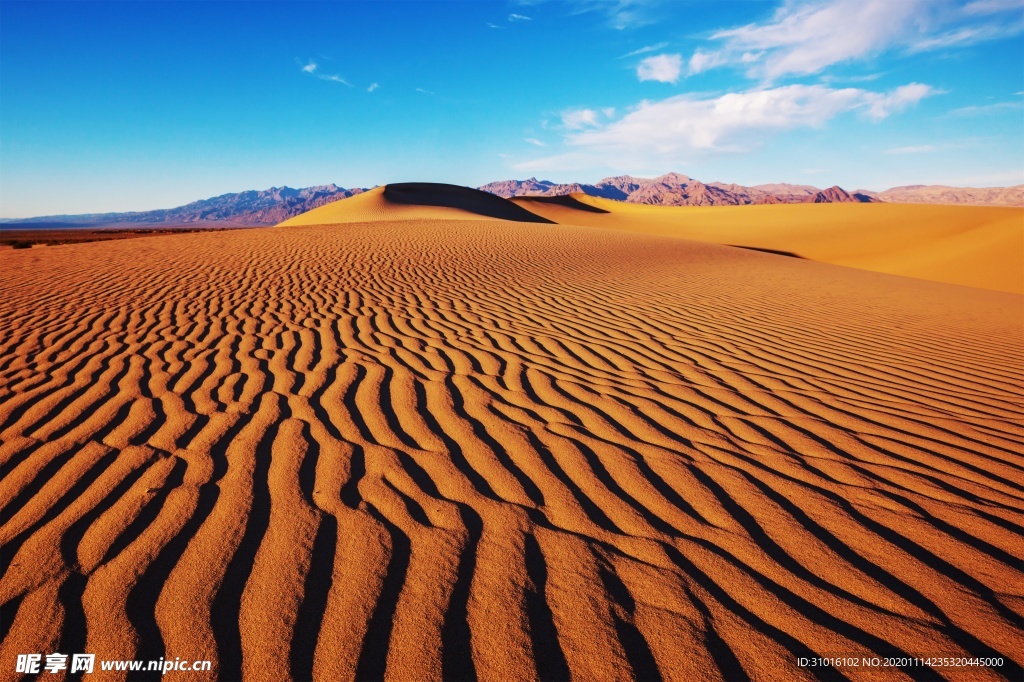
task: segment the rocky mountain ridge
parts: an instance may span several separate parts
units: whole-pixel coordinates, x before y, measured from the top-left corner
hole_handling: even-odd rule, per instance
[[[977,188],[968,188],[937,185],[913,185],[892,188],[873,195],[884,201],[892,203],[919,203],[1006,206],[1024,206],[1024,185],[1005,187]]]
[[[651,179],[622,176],[606,178],[594,184],[558,184],[534,178],[522,181],[509,180],[490,183],[478,188],[508,198],[514,196],[555,196],[577,193],[640,204],[672,206],[706,206],[793,203],[826,203],[849,202],[869,203],[882,200],[863,192],[850,193],[837,186],[824,189],[803,185],[775,184],[750,187],[716,182],[705,183],[680,173],[670,173]]]

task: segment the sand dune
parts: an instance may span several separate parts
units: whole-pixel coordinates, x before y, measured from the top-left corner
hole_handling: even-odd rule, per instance
[[[522,207],[559,223],[585,225],[793,253],[816,261],[929,280],[1024,294],[1024,208],[882,204],[815,204],[705,207],[666,207],[629,204],[583,195],[572,195],[576,205],[554,204],[542,198],[521,197],[512,200]]]
[[[1021,679],[1024,658],[1024,364],[1022,298],[1017,295],[911,279],[641,232],[675,227],[610,229],[488,220],[465,209],[399,204],[380,190],[314,210],[303,221],[343,212],[349,224],[173,236],[0,252],[0,545],[0,670],[11,671],[17,652],[89,651],[101,658],[212,659],[221,679],[584,680]],[[796,657],[818,655],[1003,657],[1002,668],[906,668],[881,674],[800,668]],[[812,259],[831,248],[825,241],[791,249]],[[576,210],[555,204],[531,205],[531,211]]]
[[[462,220],[473,219],[477,220],[496,219],[523,222],[548,223],[552,221],[527,210],[510,201],[482,191],[466,187],[436,183],[396,183],[373,189],[359,195],[323,206],[282,222],[281,226],[296,226],[326,224],[338,224],[383,220],[458,219]]]

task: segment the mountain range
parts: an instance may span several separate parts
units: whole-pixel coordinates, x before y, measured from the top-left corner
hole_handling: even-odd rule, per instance
[[[506,198],[517,196],[556,196],[579,193],[631,203],[672,206],[705,206],[780,203],[806,203],[865,202],[879,201],[873,195],[862,191],[850,193],[837,186],[823,190],[807,185],[775,184],[746,187],[741,185],[715,182],[707,184],[679,173],[670,173],[652,179],[623,176],[606,178],[595,184],[557,184],[533,178],[522,181],[510,180],[491,183],[478,188]]]
[[[705,183],[679,173],[669,173],[655,178],[640,178],[626,175],[606,178],[594,184],[553,182],[537,179],[496,181],[477,188],[502,197],[525,196],[560,196],[579,193],[631,203],[672,206],[712,206],[793,203],[878,202],[1009,206],[1024,206],[1024,186],[984,188],[914,185],[893,188],[880,192],[865,190],[847,191],[837,186],[824,189],[812,186],[780,183],[749,186],[717,182]],[[50,227],[125,225],[272,225],[323,205],[364,192],[367,188],[342,188],[334,183],[298,189],[283,187],[226,194],[168,209],[138,212],[45,216],[22,219],[0,219],[0,224],[7,226]]]
[[[187,225],[198,223],[221,225],[273,225],[312,209],[366,191],[361,188],[346,189],[332,184],[297,189],[283,187],[226,194],[194,202],[175,208],[138,212],[106,213],[44,216],[24,219],[0,219],[0,223],[8,225],[71,226],[134,225]]]

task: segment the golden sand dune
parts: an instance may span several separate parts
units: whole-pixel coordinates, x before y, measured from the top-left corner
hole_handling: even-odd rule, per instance
[[[0,544],[0,670],[11,671],[16,653],[89,651],[101,658],[212,660],[221,679],[416,680],[803,680],[833,673],[798,666],[798,657],[849,655],[1002,657],[1001,668],[906,667],[875,677],[847,668],[836,679],[1020,679],[1024,660],[1024,359],[1021,296],[880,274],[651,234],[492,220],[457,220],[444,218],[162,237],[0,253]]]
[[[553,202],[548,198],[521,197],[513,200],[518,205],[558,223],[584,225],[676,237],[788,253],[816,261],[943,282],[1024,294],[1024,208],[850,203],[700,207],[666,207],[629,204],[579,194]]]
[[[395,183],[373,189],[350,198],[327,204],[282,222],[281,226],[295,226],[348,223],[387,220],[456,219],[462,220],[473,219],[479,220],[495,219],[542,223],[553,222],[502,198],[473,188],[437,183]]]

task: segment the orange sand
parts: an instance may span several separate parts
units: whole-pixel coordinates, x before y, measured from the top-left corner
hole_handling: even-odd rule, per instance
[[[12,674],[16,653],[89,651],[101,658],[212,659],[221,679],[798,680],[815,678],[795,657],[820,655],[1003,656],[1002,676],[1019,680],[1024,659],[1024,307],[1022,296],[901,277],[677,238],[673,226],[620,221],[635,231],[474,219],[444,207],[412,207],[398,216],[364,195],[317,210],[348,221],[345,204],[373,222],[172,236],[0,252],[0,637],[0,677]],[[795,244],[767,236],[755,245],[840,262],[839,239]],[[840,216],[900,213],[904,207],[767,207],[745,214],[795,216],[811,208]],[[996,680],[1001,674],[975,667],[934,669],[945,680]],[[848,679],[912,679],[923,670],[847,671]],[[885,249],[851,255],[849,264],[913,248],[902,236]]]
[[[574,194],[578,202],[609,212],[600,214],[517,197],[514,202],[535,213],[560,223],[585,225],[684,238],[707,242],[789,252],[817,261],[949,283],[1024,294],[1024,208],[890,204],[810,204],[721,207],[668,207],[637,205]]]

